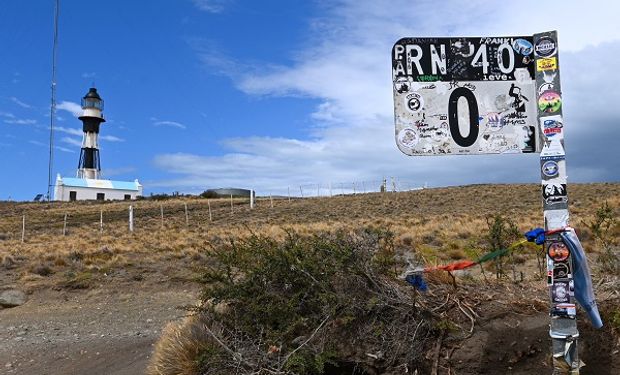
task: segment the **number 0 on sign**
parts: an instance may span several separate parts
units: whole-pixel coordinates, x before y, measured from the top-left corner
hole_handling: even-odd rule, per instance
[[[534,54],[531,36],[513,37],[447,38],[402,38],[392,48],[392,65],[396,136],[397,147],[407,155],[526,153],[539,152],[542,145],[537,124],[537,113]]]

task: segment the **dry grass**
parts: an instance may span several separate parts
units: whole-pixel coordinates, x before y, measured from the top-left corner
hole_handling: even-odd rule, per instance
[[[212,347],[212,338],[207,334],[206,323],[200,314],[187,317],[179,322],[172,322],[167,325],[162,332],[161,338],[155,346],[154,353],[146,373],[149,375],[198,375],[200,370],[200,361],[196,359]]]
[[[291,229],[301,234],[340,230],[353,230],[364,227],[390,229],[396,235],[396,244],[401,250],[420,254],[425,261],[433,263],[473,256],[470,250],[480,245],[487,228],[485,218],[490,215],[501,214],[517,223],[520,230],[525,231],[543,225],[539,185],[476,185],[460,187],[440,188],[398,193],[373,193],[357,195],[302,199],[277,199],[271,209],[269,199],[259,201],[254,210],[250,210],[247,201],[236,200],[232,214],[229,199],[210,200],[213,221],[209,220],[207,199],[189,198],[160,201],[145,200],[134,202],[135,232],[129,233],[127,222],[129,202],[20,203],[0,202],[0,283],[22,282],[33,288],[52,285],[89,287],[112,277],[133,280],[152,278],[158,280],[190,280],[198,274],[194,270],[204,262],[203,251],[228,239],[248,236],[252,231],[280,239],[285,236],[285,229]],[[594,242],[582,222],[592,218],[597,208],[605,201],[618,213],[620,205],[620,184],[571,184],[570,189],[572,221],[587,249],[594,249]],[[26,242],[21,244],[22,214],[26,216]],[[184,203],[189,208],[189,226],[185,221]],[[67,215],[67,235],[63,236],[63,217]],[[100,232],[99,219],[103,211],[104,229]],[[610,233],[617,238],[620,234],[620,228],[616,227]],[[163,225],[160,216],[160,204],[164,210]],[[88,282],[74,282],[79,275]]]

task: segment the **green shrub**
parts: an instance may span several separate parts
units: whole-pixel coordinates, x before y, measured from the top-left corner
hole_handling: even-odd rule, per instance
[[[351,235],[343,233],[303,236],[289,231],[285,240],[279,241],[256,234],[245,240],[233,241],[213,249],[208,255],[210,265],[201,278],[203,284],[201,312],[213,318],[212,324],[219,326],[218,339],[233,355],[227,368],[241,367],[255,373],[272,373],[314,375],[323,374],[326,364],[357,363],[362,367],[370,360],[366,353],[385,353],[385,358],[381,358],[384,367],[388,367],[419,360],[427,339],[436,329],[432,322],[426,322],[414,306],[415,290],[394,277],[398,265],[394,260],[393,236],[389,232],[375,229],[361,231]],[[212,362],[207,353],[202,353],[200,359],[206,371],[217,363],[221,364],[221,357],[214,357]],[[412,331],[402,329],[419,323],[415,338]]]
[[[616,274],[620,271],[620,256],[618,251],[617,240],[613,234],[613,231],[617,224],[617,219],[613,208],[605,201],[596,211],[593,220],[583,223],[591,233],[597,243],[603,251],[599,256],[598,262],[602,272]]]
[[[488,228],[488,232],[485,238],[488,251],[491,252],[502,249],[506,249],[516,240],[522,236],[516,225],[513,221],[498,214],[487,217],[486,220]],[[496,276],[498,279],[506,276],[505,267],[505,261],[502,257],[498,257],[493,260]],[[516,273],[512,262],[513,278],[516,282]]]

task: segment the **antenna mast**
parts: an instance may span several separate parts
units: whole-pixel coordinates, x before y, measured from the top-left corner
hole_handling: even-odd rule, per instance
[[[47,198],[48,202],[51,201],[52,174],[53,172],[53,159],[54,137],[54,128],[56,109],[56,61],[58,38],[58,25],[60,0],[55,0],[54,19],[54,31],[52,55],[52,69],[51,92],[50,122],[49,156],[48,171],[48,177]]]

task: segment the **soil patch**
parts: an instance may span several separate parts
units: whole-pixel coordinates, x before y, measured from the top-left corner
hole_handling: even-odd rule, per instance
[[[166,323],[180,318],[187,313],[176,307],[194,303],[196,299],[195,287],[188,285],[167,285],[163,288],[135,283],[126,285],[113,283],[94,290],[63,291],[47,290],[35,291],[26,304],[13,308],[0,310],[0,372],[4,374],[42,375],[79,374],[102,375],[114,374],[119,375],[144,373],[155,342]]]
[[[551,342],[548,334],[549,316],[545,313],[539,313],[531,315],[525,315],[512,312],[507,313],[482,322],[472,337],[464,341],[454,353],[451,362],[456,374],[464,375],[483,374],[493,375],[512,374],[517,375],[548,374],[552,372],[550,353]],[[582,361],[587,365],[581,369],[581,375],[610,375],[620,373],[620,360],[618,356],[618,344],[609,326],[599,330],[594,330],[584,316],[579,316],[579,327],[580,332],[579,351]]]

